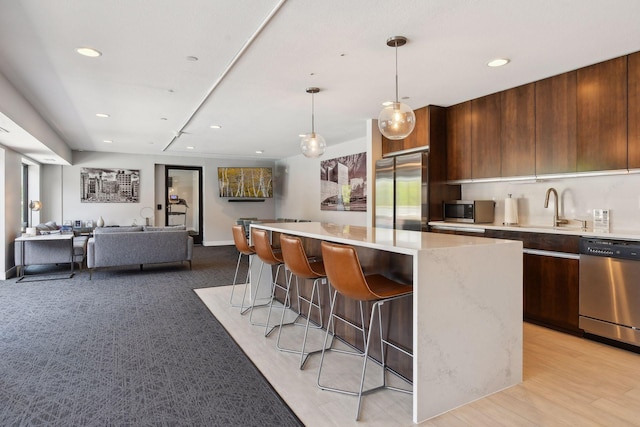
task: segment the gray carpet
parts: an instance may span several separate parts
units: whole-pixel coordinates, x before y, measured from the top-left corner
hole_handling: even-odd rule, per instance
[[[192,270],[177,264],[145,267],[142,272],[135,266],[129,268],[97,271],[91,282],[87,271],[79,272],[73,279],[18,283],[13,278],[0,283],[0,426],[299,426],[300,422],[257,370],[196,295],[192,289],[232,283],[237,253],[234,247],[196,247]]]

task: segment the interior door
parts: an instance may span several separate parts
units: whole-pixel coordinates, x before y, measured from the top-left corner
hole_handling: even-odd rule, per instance
[[[203,222],[202,201],[202,167],[176,166],[165,166],[165,224],[168,226],[177,226],[184,225],[194,239],[194,243],[198,244],[202,244],[202,226]]]

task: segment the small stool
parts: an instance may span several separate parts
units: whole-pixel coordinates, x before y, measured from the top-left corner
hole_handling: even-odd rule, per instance
[[[245,280],[245,286],[248,286],[249,277],[251,268],[251,255],[255,255],[255,251],[254,247],[249,245],[246,236],[246,232],[243,225],[232,225],[232,231],[235,245],[239,253],[236,267],[232,286],[232,290],[229,302],[230,305],[234,307],[241,307],[241,311],[245,310],[243,304],[233,304],[233,299],[239,267],[243,255],[247,256],[248,260],[248,268]],[[244,303],[244,296],[243,301]]]
[[[382,317],[380,311],[381,306],[387,302],[411,296],[413,290],[412,286],[399,283],[378,274],[364,275],[356,250],[353,246],[335,244],[322,241],[321,246],[326,274],[331,284],[335,289],[331,304],[331,310],[328,321],[331,325],[334,319],[345,320],[334,313],[335,304],[337,293],[360,302],[367,301],[373,303],[371,311],[369,330],[365,344],[364,359],[359,391],[352,391],[329,387],[321,385],[321,376],[326,344],[329,334],[329,326],[327,329],[318,374],[317,383],[319,388],[351,395],[358,395],[358,402],[356,413],[356,421],[360,416],[362,394],[385,388],[407,393],[412,393],[412,391],[386,385],[385,345],[393,348],[411,357],[410,352],[390,342],[384,338],[382,327]],[[377,312],[381,351],[382,385],[363,391],[366,367],[371,341],[372,323]]]
[[[292,353],[300,354],[300,361],[299,368],[303,369],[304,365],[311,354],[322,351],[322,349],[306,352],[305,350],[308,333],[310,325],[312,308],[316,308],[319,314],[320,322],[315,328],[322,329],[322,314],[320,290],[318,284],[320,282],[327,283],[323,262],[316,260],[310,260],[307,256],[301,241],[299,238],[286,235],[280,235],[280,242],[282,255],[285,265],[291,273],[288,278],[286,289],[285,301],[290,300],[290,288],[293,275],[296,275],[296,284],[298,299],[298,315],[294,321],[287,324],[306,327],[305,328],[301,350],[295,350],[284,348],[280,346],[280,340],[284,323],[284,318],[285,312],[283,309],[276,346],[279,350]],[[298,279],[308,280],[313,280],[311,295],[308,299],[300,294]],[[308,310],[306,316],[306,322],[302,323],[295,323],[301,316],[301,301],[308,303]],[[318,300],[314,303],[314,297]]]
[[[266,264],[271,267],[276,266],[275,278],[271,277],[271,296],[268,304],[269,308],[266,323],[258,323],[253,321],[253,310],[256,306],[254,297],[250,312],[250,322],[252,325],[265,326],[265,336],[267,336],[279,325],[275,325],[270,328],[269,323],[275,297],[276,289],[280,289],[286,292],[286,288],[276,282],[281,268],[284,264],[280,251],[274,251],[271,245],[267,231],[261,229],[251,228],[252,240],[257,255],[262,262],[259,272],[255,295],[257,295],[260,285],[263,268]],[[286,299],[282,309],[288,308]]]

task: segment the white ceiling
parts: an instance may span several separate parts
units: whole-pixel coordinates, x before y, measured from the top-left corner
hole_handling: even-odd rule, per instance
[[[430,104],[446,106],[640,50],[640,0],[185,0],[17,0],[0,2],[0,72],[14,85],[73,150],[194,156],[274,159],[299,154],[299,135],[311,131],[311,97],[304,89],[313,85],[322,89],[315,97],[315,128],[331,145],[365,136],[366,119],[377,118],[382,102],[394,98],[394,49],[386,46],[388,36],[405,35],[410,41],[398,50],[399,93],[413,109]],[[78,55],[74,48],[89,45],[104,54],[94,59]],[[496,57],[510,57],[511,63],[497,70],[485,66],[487,61]],[[3,131],[0,143],[20,149],[20,143]],[[95,113],[106,112],[112,117],[100,120]],[[199,61],[187,61],[187,56],[196,56]],[[212,124],[222,125],[222,129],[210,129]]]

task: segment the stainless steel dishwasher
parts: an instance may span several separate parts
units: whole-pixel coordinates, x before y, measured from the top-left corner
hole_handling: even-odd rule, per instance
[[[640,347],[640,242],[583,237],[580,241],[579,286],[579,326],[587,333],[634,345]]]

